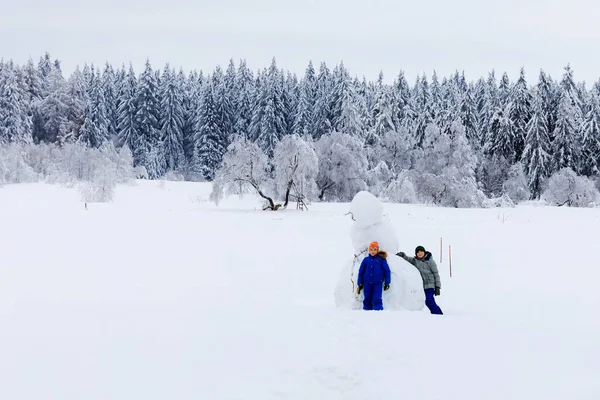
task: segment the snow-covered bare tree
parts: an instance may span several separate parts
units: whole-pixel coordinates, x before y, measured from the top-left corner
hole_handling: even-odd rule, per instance
[[[322,136],[315,144],[315,147],[319,161],[317,184],[319,191],[318,198],[322,200],[327,199],[336,199],[342,201],[351,200],[356,193],[367,188],[366,179],[366,174],[368,163],[361,140],[344,133],[333,132]]]
[[[273,160],[276,194],[284,200],[283,208],[287,207],[291,195],[298,200],[309,199],[314,199],[317,191],[316,181],[318,169],[318,159],[314,149],[298,135],[286,135],[275,148]]]
[[[276,210],[281,206],[275,204],[273,197],[266,192],[271,183],[271,179],[269,175],[270,166],[268,158],[259,146],[242,136],[237,136],[228,147],[226,152],[223,156],[221,167],[217,171],[212,184],[212,191],[209,199],[218,205],[225,195],[230,194],[243,194],[249,191],[253,191],[266,201],[265,209],[272,210]]]

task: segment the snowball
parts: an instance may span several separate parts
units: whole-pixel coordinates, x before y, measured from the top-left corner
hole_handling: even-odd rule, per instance
[[[425,298],[422,279],[417,269],[403,259],[395,255],[388,255],[387,259],[391,274],[391,282],[389,291],[383,291],[383,304],[384,310],[398,310],[419,311],[423,309],[425,305]],[[361,256],[355,257],[353,261],[348,262],[341,272],[339,281],[334,295],[337,308],[361,310],[363,307],[364,293],[356,294],[358,272],[362,261],[366,253],[363,253]]]
[[[383,204],[376,196],[366,191],[359,191],[354,197],[351,203],[350,212],[352,215],[356,225],[363,227],[375,224],[381,221],[383,216]]]

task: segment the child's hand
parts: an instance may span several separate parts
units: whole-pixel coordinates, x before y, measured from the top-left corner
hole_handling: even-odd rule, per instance
[[[436,286],[434,294],[435,296],[439,296],[440,294],[440,289],[441,288],[437,287]]]
[[[396,255],[401,257],[405,257],[405,253],[403,252],[398,252]]]
[[[360,293],[363,287],[362,283],[361,285],[358,285],[356,292],[357,294],[361,294]]]
[[[390,285],[389,284],[385,284],[383,289],[385,290],[383,291],[387,291],[389,289]]]

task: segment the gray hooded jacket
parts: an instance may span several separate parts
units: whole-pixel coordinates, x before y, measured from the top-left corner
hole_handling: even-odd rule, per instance
[[[419,259],[415,257],[410,257],[405,255],[401,257],[410,263],[416,267],[419,271],[421,275],[423,282],[424,289],[432,289],[436,287],[441,288],[441,282],[438,270],[437,265],[434,260],[431,253],[427,251],[422,259]]]

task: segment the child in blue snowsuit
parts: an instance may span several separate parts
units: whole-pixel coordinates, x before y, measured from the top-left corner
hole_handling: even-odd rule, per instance
[[[383,310],[382,289],[387,291],[391,282],[391,278],[390,269],[386,259],[388,254],[379,250],[379,244],[373,241],[369,246],[369,256],[365,257],[362,262],[359,270],[357,283],[358,285],[357,294],[359,294],[364,287],[364,293],[363,310]]]

